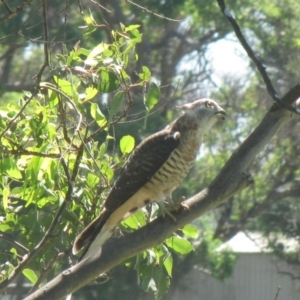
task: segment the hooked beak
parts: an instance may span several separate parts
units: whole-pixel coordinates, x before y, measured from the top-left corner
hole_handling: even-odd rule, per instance
[[[215,113],[218,117],[220,120],[225,120],[227,115],[225,111],[226,110],[220,109],[216,112]]]

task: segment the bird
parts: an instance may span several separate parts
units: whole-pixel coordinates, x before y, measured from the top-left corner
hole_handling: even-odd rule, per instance
[[[85,248],[79,259],[79,261],[91,256],[93,253],[101,251],[101,247],[110,236],[120,222],[131,215],[139,209],[151,203],[155,202],[164,208],[164,202],[170,205],[173,205],[172,197],[172,193],[180,184],[186,176],[192,167],[197,155],[204,136],[214,124],[221,120],[225,120],[226,114],[225,110],[216,103],[213,99],[204,98],[179,106],[182,110],[183,114],[160,131],[151,135],[142,141],[135,149],[128,158],[104,203],[102,210],[99,216],[93,221],[79,234],[75,240],[72,251],[75,256],[82,248]]]

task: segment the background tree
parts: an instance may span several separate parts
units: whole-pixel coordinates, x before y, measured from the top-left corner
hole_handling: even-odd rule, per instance
[[[1,190],[2,198],[0,231],[2,238],[14,245],[3,242],[1,260],[4,287],[8,275],[12,276],[17,265],[24,267],[23,274],[37,285],[47,281],[69,265],[69,249],[77,233],[99,213],[99,208],[114,177],[129,151],[119,152],[120,138],[131,134],[137,142],[148,134],[159,129],[176,116],[174,106],[202,96],[210,96],[226,103],[226,110],[230,118],[222,128],[207,138],[197,165],[174,197],[192,195],[210,183],[236,147],[249,135],[272,101],[254,64],[250,64],[251,72],[238,80],[226,76],[221,84],[216,84],[208,57],[210,45],[232,36],[232,29],[217,4],[204,1],[143,1],[144,9],[129,1],[99,1],[63,2],[55,1],[16,1],[3,1],[0,18],[1,26],[0,64],[1,90]],[[260,231],[270,238],[270,243],[280,257],[284,257],[284,246],[276,241],[283,236],[299,239],[299,170],[296,158],[299,154],[297,118],[278,134],[250,166],[255,182],[254,186],[231,198],[221,206],[193,223],[200,229],[196,250],[183,258],[174,256],[173,279],[174,283],[195,264],[200,264],[221,279],[230,274],[234,259],[230,253],[216,254],[213,250],[219,242],[228,240],[237,232],[244,229]],[[249,1],[234,1],[230,4],[245,36],[264,64],[279,95],[283,94],[298,82],[298,70],[294,67],[299,60],[299,34],[297,30],[300,6],[296,0],[283,3],[269,0],[256,3]],[[145,290],[152,289],[163,293],[169,284],[167,276],[172,264],[169,251],[164,245],[146,252],[126,262],[126,266],[135,266],[136,272],[121,266],[107,274],[107,283],[84,290],[87,298],[100,292],[102,298],[118,298],[118,293],[127,294],[129,299],[141,298],[142,289],[137,288],[136,277],[137,273]],[[146,223],[140,213],[123,224],[122,231],[128,232]],[[286,258],[293,264],[299,264],[298,254],[291,254]],[[155,83],[148,87],[150,77],[160,88],[160,101],[156,103],[158,92]],[[51,247],[39,242],[50,239]],[[130,138],[124,138],[129,148],[132,143]],[[191,227],[184,232],[193,235]],[[24,254],[29,254],[30,260],[23,259]],[[150,274],[157,274],[152,282]],[[22,95],[24,89],[32,92]]]

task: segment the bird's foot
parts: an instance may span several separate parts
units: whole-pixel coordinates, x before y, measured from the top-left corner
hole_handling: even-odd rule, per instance
[[[185,210],[189,210],[189,206],[184,203],[181,203],[186,200],[185,196],[182,196],[179,203],[174,203],[174,202],[169,200],[167,203],[168,203],[168,207],[170,211],[179,211],[182,207]]]
[[[171,207],[176,204],[173,203],[171,204],[167,202],[167,206],[165,202],[162,201],[157,203],[161,212],[161,214],[164,218],[167,214],[175,223],[177,220],[173,214],[172,214],[170,210],[172,210]]]
[[[169,211],[167,210],[165,213],[172,219],[175,224],[177,221],[176,217]],[[165,216],[164,213],[163,216]]]

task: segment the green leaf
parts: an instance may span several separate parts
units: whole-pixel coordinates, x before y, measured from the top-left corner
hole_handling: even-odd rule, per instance
[[[107,121],[105,117],[101,111],[98,105],[99,104],[93,103],[91,105],[91,115],[95,120],[100,127],[102,127],[106,125]]]
[[[114,173],[111,167],[107,161],[103,161],[100,168],[102,173],[106,176],[107,180],[109,181],[113,178],[114,174]]]
[[[83,101],[87,101],[92,99],[97,95],[98,91],[96,88],[91,87],[87,87],[85,91],[85,97]]]
[[[186,235],[192,238],[196,238],[198,235],[198,230],[196,226],[189,224],[188,224],[183,227],[182,232]]]
[[[152,110],[152,108],[156,105],[159,100],[160,95],[160,91],[157,85],[153,82],[151,82],[149,86],[148,91],[145,98],[145,104],[146,108],[148,111]]]
[[[142,226],[145,225],[145,218],[143,212],[140,210],[136,212],[136,213],[122,221],[122,225],[126,226],[133,229],[137,229]]]
[[[3,196],[3,207],[5,211],[8,207],[8,203],[9,189],[8,187],[4,187],[2,194]]]
[[[57,54],[56,57],[58,60],[58,61],[63,62],[61,63],[65,65],[67,62],[67,60],[65,56],[61,54]]]
[[[114,91],[120,86],[120,82],[117,76],[114,72],[110,71],[102,70],[99,73],[100,78],[100,82],[98,86],[98,90],[103,93],[109,93]]]
[[[102,159],[102,158],[106,152],[108,147],[108,142],[106,141],[104,142],[100,145],[97,157],[98,160]]]
[[[48,91],[49,103],[49,107],[51,108],[55,107],[58,104],[59,100],[58,102],[57,92],[55,92],[49,89]]]
[[[107,49],[108,49],[109,46],[108,45],[104,43],[101,43],[99,44],[95,47],[93,49],[90,53],[87,58],[88,60],[92,59],[96,57],[100,54]]]
[[[171,278],[172,276],[172,271],[173,263],[173,259],[171,253],[169,253],[164,257],[163,262],[163,264],[167,272],[167,273]]]
[[[7,170],[7,174],[12,178],[17,179],[22,179],[22,177],[21,173],[18,169],[14,168]]]
[[[122,225],[123,225],[132,229],[138,229],[139,227],[139,223],[136,217],[134,216],[136,215],[133,215],[127,218],[123,221],[122,220]]]
[[[146,219],[144,214],[142,210],[137,211],[134,215],[135,217],[138,221],[140,225],[141,226],[145,226],[146,224]]]
[[[129,135],[125,135],[127,136],[123,136],[120,141],[120,149],[122,153],[122,154],[126,154],[131,153],[134,148],[135,144],[135,141],[133,137]]]
[[[150,290],[155,291],[157,290],[155,282],[153,278],[153,265],[142,265],[140,266],[140,270],[142,281],[142,285],[144,290],[147,291],[150,289]]]
[[[115,94],[113,98],[110,102],[109,108],[110,110],[110,116],[111,118],[116,114],[118,113],[123,102],[124,97],[124,93],[125,92],[121,91]]]
[[[24,276],[28,279],[34,284],[37,282],[38,278],[36,274],[35,274],[33,270],[27,268],[22,271],[22,272]]]
[[[169,290],[170,284],[170,278],[169,278],[166,276],[162,276],[160,281],[158,287],[157,293],[155,295],[155,299],[162,299],[162,296]]]
[[[85,20],[86,24],[91,25],[95,23],[93,22],[95,22],[93,18],[89,16],[85,16],[87,17],[84,17],[84,22]]]
[[[123,30],[127,31],[125,32],[132,31],[134,29],[136,29],[140,27],[140,25],[134,24],[135,25],[130,25],[124,28]]]
[[[63,92],[68,96],[71,97],[75,97],[75,94],[77,97],[77,90],[76,92],[77,87],[78,86],[76,86],[70,82],[66,80],[60,78],[56,76],[53,76],[54,80],[62,91]]]
[[[4,232],[10,231],[10,229],[14,229],[16,227],[9,223],[0,223],[0,230]]]
[[[22,179],[22,175],[18,168],[16,164],[16,162],[12,157],[7,161],[9,164],[9,168],[6,169],[6,172],[11,178],[16,179]],[[7,163],[6,165],[8,166]]]
[[[149,81],[151,77],[151,73],[150,71],[146,66],[142,66],[142,68],[143,72],[138,74],[141,80],[145,81]],[[151,86],[151,83],[150,84]]]
[[[194,251],[194,248],[192,244],[187,240],[181,237],[177,236],[173,236],[173,237],[167,239],[166,242],[167,246],[172,249],[176,252],[180,254],[186,254],[192,251]]]
[[[94,175],[94,174],[89,173],[86,178],[87,185],[91,188],[95,187],[96,183],[97,185],[99,181],[99,177]]]

